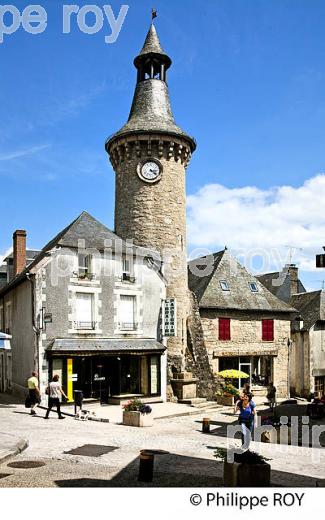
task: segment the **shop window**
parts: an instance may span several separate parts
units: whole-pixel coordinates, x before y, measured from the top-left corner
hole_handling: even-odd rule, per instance
[[[219,318],[219,340],[226,341],[231,339],[230,326],[230,319],[228,318]]]
[[[274,320],[272,319],[266,319],[262,320],[262,341],[274,341]]]

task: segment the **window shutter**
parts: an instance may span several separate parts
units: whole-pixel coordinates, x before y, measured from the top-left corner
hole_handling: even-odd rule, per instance
[[[274,320],[272,319],[265,319],[267,320],[262,320],[262,340],[265,341],[273,341],[274,339]]]
[[[92,294],[88,293],[76,293],[76,321],[80,323],[88,323],[92,322]]]
[[[219,340],[223,340],[224,341],[229,340],[231,339],[230,332],[230,319],[228,318],[219,318]]]

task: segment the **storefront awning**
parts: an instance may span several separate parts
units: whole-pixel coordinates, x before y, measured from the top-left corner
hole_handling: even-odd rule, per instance
[[[167,349],[165,346],[154,339],[137,339],[139,338],[117,339],[104,338],[102,339],[55,339],[46,350],[50,353],[57,354],[79,354],[88,353],[93,354],[116,353],[130,353],[134,352],[138,353],[157,352],[162,352]]]

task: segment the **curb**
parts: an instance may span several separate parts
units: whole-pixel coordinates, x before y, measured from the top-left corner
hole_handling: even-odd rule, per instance
[[[18,455],[27,448],[29,444],[28,440],[24,439],[19,439],[18,441],[13,448],[7,450],[7,453],[4,455],[0,455],[0,464],[4,463],[7,460],[17,455]]]
[[[103,418],[95,417],[89,417],[87,420],[95,422],[109,423],[110,421],[111,420]],[[75,415],[68,412],[62,411],[61,410],[62,415],[73,418],[74,420],[75,416]],[[38,408],[45,410],[47,410],[47,407],[42,406],[38,405]],[[57,413],[56,410],[51,410],[55,413]]]

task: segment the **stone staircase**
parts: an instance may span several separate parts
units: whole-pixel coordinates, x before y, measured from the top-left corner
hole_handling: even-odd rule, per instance
[[[202,411],[215,409],[215,410],[223,408],[219,405],[218,405],[216,401],[209,401],[205,398],[194,398],[190,399],[178,400],[178,403],[185,404],[187,404],[192,407],[202,410]]]

